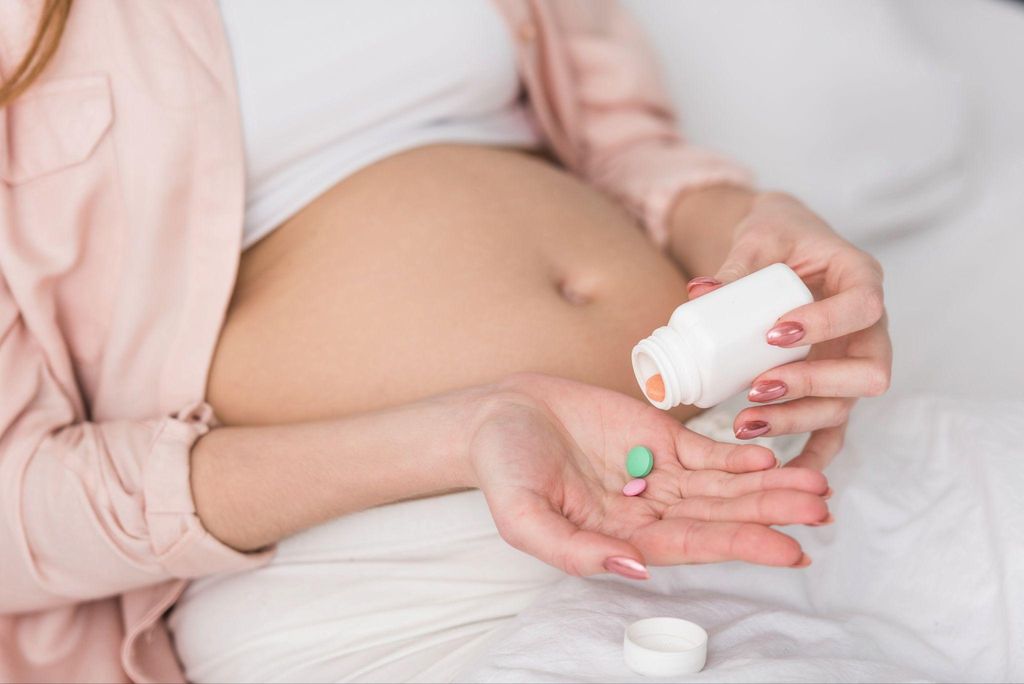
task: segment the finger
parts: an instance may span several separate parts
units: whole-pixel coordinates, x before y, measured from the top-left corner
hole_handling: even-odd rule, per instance
[[[745,409],[738,414],[734,422],[734,431],[738,439],[748,439],[760,436],[770,436],[800,433],[844,424],[856,399],[839,398],[808,397],[777,404],[756,406]]]
[[[770,525],[807,524],[820,524],[829,517],[828,506],[822,497],[811,493],[789,490],[767,490],[733,498],[697,497],[683,500],[667,509],[664,517],[680,517],[711,522],[717,521],[748,522]]]
[[[838,338],[869,327],[879,322],[885,312],[884,294],[882,288],[882,267],[878,261],[865,252],[850,248],[841,250],[829,260],[825,286],[828,292],[837,293],[827,298],[799,307],[781,316],[778,323],[768,334],[768,342],[780,346],[792,346],[798,344],[809,344]]]
[[[865,330],[852,335],[847,339],[846,354],[848,358],[865,359],[873,361],[876,366],[877,375],[875,379],[877,383],[873,388],[876,393],[881,394],[888,390],[891,378],[893,358],[892,342],[888,330],[888,323],[887,316],[884,312],[882,317],[876,324]]]
[[[882,316],[878,322],[861,332],[850,336],[848,340],[848,356],[860,358],[873,358],[887,361],[891,366],[892,352],[892,345],[888,330],[888,318],[884,311]]]
[[[687,287],[688,299],[692,300],[696,298],[721,287],[723,283],[713,278],[703,277],[696,277],[687,282]]]
[[[880,277],[877,281],[860,283],[841,290],[831,297],[804,305],[784,314],[766,334],[768,344],[784,347],[811,344],[844,336],[868,328],[881,320],[884,313],[884,299]]]
[[[785,256],[780,250],[781,243],[776,240],[741,240],[733,245],[721,266],[715,274],[714,279],[723,283],[729,283],[750,274],[760,267],[779,261],[783,261]]]
[[[739,445],[716,442],[680,426],[676,440],[676,450],[680,463],[689,470],[713,470],[734,473],[754,472],[777,467],[779,463],[773,452],[768,448],[757,445]]]
[[[818,470],[803,468],[790,468],[788,469],[774,469],[757,472],[732,475],[713,471],[699,471],[688,473],[681,478],[679,492],[680,498],[703,497],[737,497],[758,492],[777,489],[802,491],[822,497],[828,490],[828,479]]]
[[[608,559],[626,559],[642,567],[645,559],[636,547],[621,539],[595,532],[582,530],[570,521],[547,500],[533,493],[524,493],[522,501],[509,502],[505,507],[491,506],[500,534],[510,545],[562,570],[571,575],[586,576],[608,572]],[[504,511],[516,511],[515,516],[505,516]]]
[[[786,464],[787,468],[813,469],[819,471],[824,470],[843,446],[847,423],[840,426],[819,430],[812,433],[800,454]]]
[[[791,363],[771,369],[755,379],[747,398],[754,402],[776,401],[782,399],[791,400],[809,396],[820,397],[867,397],[880,395],[888,389],[890,381],[890,364],[874,359],[825,359]]]
[[[640,529],[631,537],[631,541],[643,552],[649,563],[656,565],[673,565],[691,563],[708,563],[735,560],[774,566],[794,566],[800,563],[804,557],[800,544],[789,536],[763,525],[752,523],[728,522],[705,522],[681,518],[659,520]]]

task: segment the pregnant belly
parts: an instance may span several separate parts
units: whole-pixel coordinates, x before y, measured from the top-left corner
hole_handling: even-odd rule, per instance
[[[517,151],[443,144],[417,149],[381,161],[342,181],[242,255],[238,282],[211,368],[208,395],[219,417],[228,424],[276,423],[330,417],[392,405],[455,388],[490,382],[517,371],[544,372],[604,386],[640,397],[629,362],[634,342],[666,322],[673,309],[685,299],[685,276],[654,248],[626,212],[597,192],[543,160]]]

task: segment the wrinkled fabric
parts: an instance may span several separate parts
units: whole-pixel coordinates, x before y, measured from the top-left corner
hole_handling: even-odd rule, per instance
[[[563,576],[563,572],[506,544],[499,534],[482,492],[474,490],[380,506],[338,518],[282,540],[271,564],[244,573],[193,580],[166,619],[186,675],[190,682],[448,682],[487,645],[493,634]]]
[[[242,225],[244,178],[241,131],[230,53],[215,0],[191,2],[75,2],[60,48],[40,80],[0,115],[0,507],[0,680],[182,681],[162,617],[190,578],[259,566],[270,553],[242,554],[222,545],[202,527],[188,486],[191,445],[212,426],[213,415],[203,403],[208,369],[235,279]],[[665,216],[675,196],[689,188],[716,182],[747,183],[744,169],[683,143],[640,36],[614,4],[501,2],[519,46],[519,64],[536,119],[547,141],[564,164],[623,202],[642,219],[656,240],[665,241]],[[0,3],[0,76],[9,77],[34,32],[42,0]]]
[[[1024,400],[972,399],[930,393],[878,398],[858,406],[851,421],[844,450],[829,468],[834,526],[787,528],[815,561],[802,571],[734,563],[654,569],[648,584],[614,579],[564,578],[496,635],[478,661],[459,674],[456,681],[499,682],[649,682],[625,667],[622,650],[624,627],[636,620],[660,615],[696,621],[709,632],[707,665],[702,673],[672,678],[678,682],[804,682],[1019,681],[1024,677],[1024,509],[1021,453],[1024,442]],[[711,413],[724,413],[726,430],[735,413],[720,406]]]

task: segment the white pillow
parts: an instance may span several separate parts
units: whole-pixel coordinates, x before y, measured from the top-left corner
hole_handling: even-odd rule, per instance
[[[968,182],[972,147],[967,102],[960,73],[931,50],[913,23],[913,13],[887,0],[677,0],[625,0],[626,5],[644,25],[662,55],[664,75],[682,116],[682,126],[690,139],[728,153],[754,169],[761,187],[794,192],[855,241],[862,242],[886,232],[913,229],[926,225],[960,198]]]

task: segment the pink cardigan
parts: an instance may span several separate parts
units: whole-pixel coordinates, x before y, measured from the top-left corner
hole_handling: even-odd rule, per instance
[[[269,554],[240,554],[213,539],[195,514],[189,483],[189,448],[209,427],[213,412],[204,402],[207,371],[236,276],[243,211],[243,148],[231,58],[215,0],[188,2],[75,2],[59,52],[42,79],[0,116],[0,680],[180,681],[182,676],[161,618],[192,577],[255,567]],[[747,183],[745,170],[679,139],[647,45],[617,6],[600,2],[500,0],[517,40],[521,70],[534,112],[548,142],[565,165],[620,200],[641,218],[656,241],[664,240],[667,208],[682,189],[714,183]],[[42,1],[0,2],[0,75],[8,76],[31,39]]]

